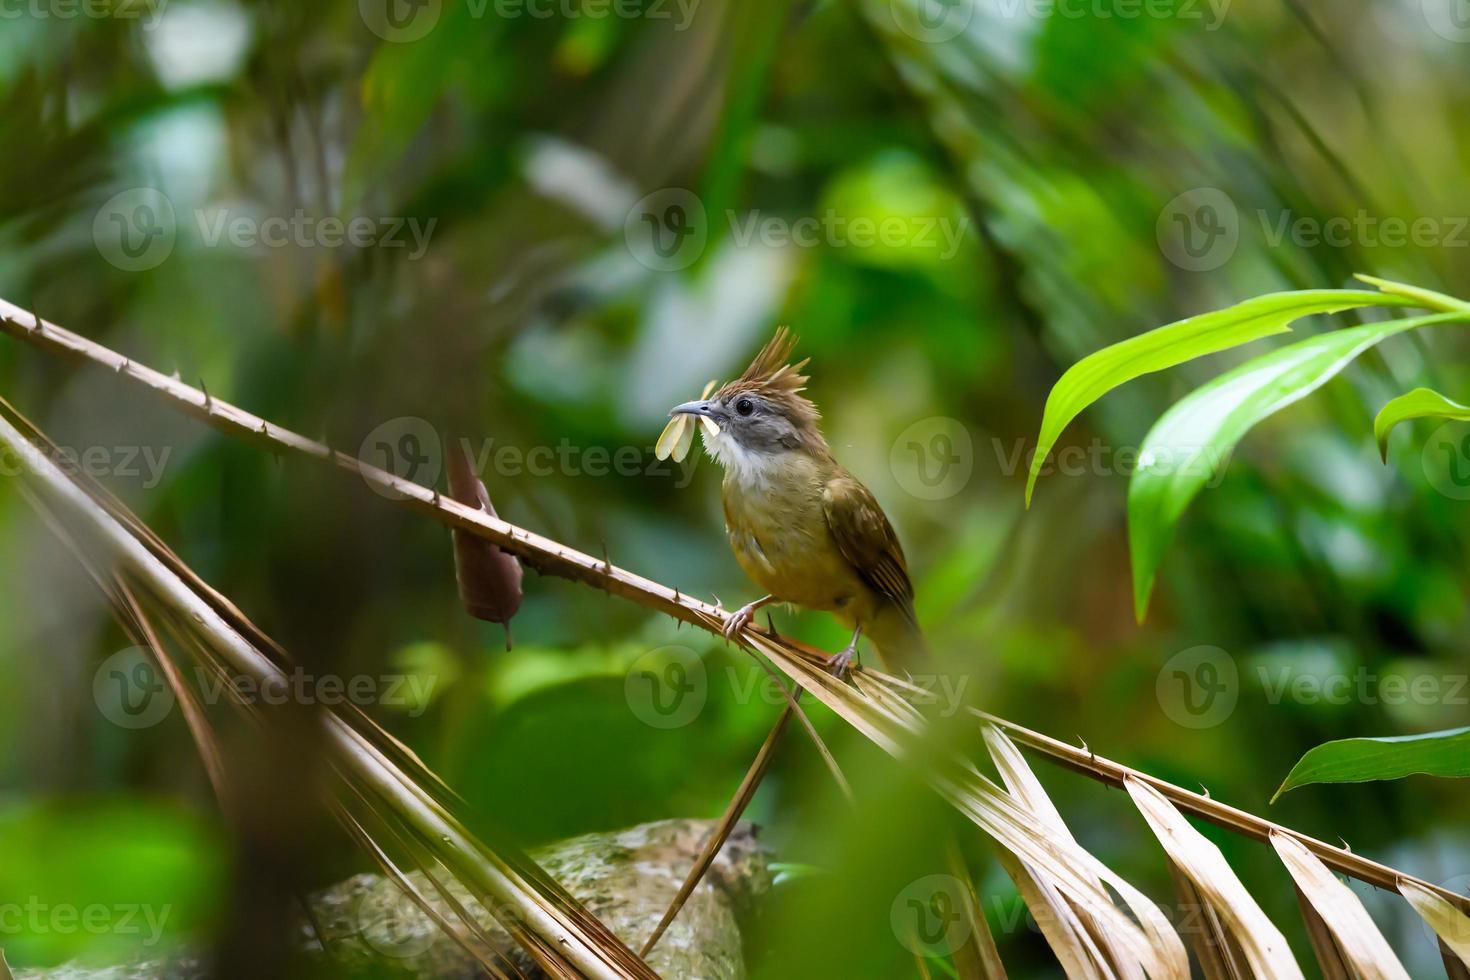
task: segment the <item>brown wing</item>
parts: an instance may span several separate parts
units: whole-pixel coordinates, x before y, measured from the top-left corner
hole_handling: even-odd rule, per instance
[[[849,474],[828,481],[823,493],[823,508],[828,525],[842,555],[874,590],[894,601],[912,619],[913,589],[901,545],[886,516],[869,490]]]

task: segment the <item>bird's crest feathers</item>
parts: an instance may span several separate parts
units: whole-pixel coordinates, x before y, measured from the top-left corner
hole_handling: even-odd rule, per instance
[[[775,334],[739,378],[725,385],[718,394],[724,399],[746,392],[762,396],[785,407],[794,421],[814,425],[821,415],[812,402],[801,394],[810,378],[802,373],[810,358],[793,364],[790,360],[798,339],[787,327],[778,327]]]
[[[809,378],[799,373],[810,360],[806,358],[794,365],[789,363],[798,338],[790,332],[789,328],[781,326],[738,380],[794,392],[801,392]]]

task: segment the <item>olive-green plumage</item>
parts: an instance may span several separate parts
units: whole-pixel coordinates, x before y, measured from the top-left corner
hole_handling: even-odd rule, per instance
[[[795,341],[783,327],[739,379],[723,386],[710,399],[679,406],[673,411],[706,416],[718,426],[718,435],[705,430],[705,448],[724,466],[723,501],[729,542],[743,570],[770,595],[741,609],[731,620],[729,634],[745,625],[759,606],[774,601],[832,613],[854,633],[852,642],[836,661],[844,669],[861,635],[867,636],[887,667],[909,667],[925,648],[913,611],[913,590],[901,545],[884,513],[870,491],[834,459],[820,431],[817,408],[800,393],[808,379],[800,373],[806,362],[788,364]]]

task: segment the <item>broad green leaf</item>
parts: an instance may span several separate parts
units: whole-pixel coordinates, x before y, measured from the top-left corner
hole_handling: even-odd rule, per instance
[[[1387,402],[1377,415],[1374,422],[1375,435],[1382,458],[1387,462],[1388,442],[1391,431],[1398,423],[1412,419],[1430,417],[1464,421],[1470,419],[1470,407],[1457,403],[1430,389],[1421,387]]]
[[[1329,742],[1311,749],[1297,762],[1273,797],[1273,801],[1287,791],[1306,785],[1320,783],[1344,783],[1399,779],[1409,775],[1420,774],[1454,778],[1470,777],[1470,727],[1412,736],[1369,738],[1353,738]]]
[[[1128,512],[1136,611],[1139,621],[1145,616],[1158,565],[1181,515],[1195,495],[1220,470],[1242,437],[1257,423],[1314,391],[1363,353],[1389,336],[1422,326],[1470,319],[1470,312],[1454,312],[1382,322],[1320,335],[1261,356],[1223,375],[1186,396],[1161,417],[1145,439],[1129,489]]]
[[[1404,296],[1361,290],[1308,290],[1265,294],[1234,306],[1167,325],[1102,349],[1080,360],[1064,373],[1049,394],[1026,488],[1026,502],[1028,506],[1045,459],[1068,424],[1081,412],[1111,390],[1138,377],[1275,334],[1289,331],[1291,322],[1309,315],[1334,313],[1367,306],[1407,306],[1416,304]]]
[[[1420,287],[1362,274],[1356,274],[1355,278],[1365,283],[1375,286],[1385,293],[1405,298],[1427,309],[1444,312],[1470,310],[1470,302],[1446,294]]]

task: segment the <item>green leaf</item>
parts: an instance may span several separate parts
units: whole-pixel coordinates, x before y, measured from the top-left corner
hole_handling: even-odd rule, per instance
[[[1470,310],[1470,302],[1446,294],[1416,286],[1397,282],[1363,274],[1356,274],[1355,279],[1374,286],[1386,293],[1405,298],[1427,309],[1444,312]]]
[[[1463,421],[1470,420],[1470,407],[1457,403],[1430,389],[1421,387],[1391,400],[1378,413],[1374,425],[1375,435],[1382,458],[1387,462],[1388,440],[1392,429],[1402,421],[1419,418],[1438,418]]]
[[[1272,802],[1289,790],[1315,783],[1345,783],[1397,779],[1417,773],[1450,778],[1470,778],[1470,727],[1412,736],[1369,738],[1354,738],[1329,742],[1311,749],[1297,762],[1273,797]]]
[[[1363,353],[1389,336],[1426,325],[1470,319],[1470,312],[1453,312],[1389,321],[1323,334],[1261,356],[1221,376],[1188,395],[1164,414],[1146,436],[1129,489],[1128,513],[1137,618],[1143,620],[1160,561],[1178,521],[1192,498],[1219,472],[1241,438],[1257,423],[1314,391]]]
[[[1111,390],[1138,377],[1290,329],[1291,322],[1309,315],[1333,313],[1368,306],[1417,306],[1406,296],[1361,290],[1308,290],[1267,294],[1233,306],[1167,325],[1102,349],[1080,360],[1064,373],[1049,394],[1026,489],[1026,502],[1029,507],[1038,475],[1050,451],[1068,424],[1081,412]]]

